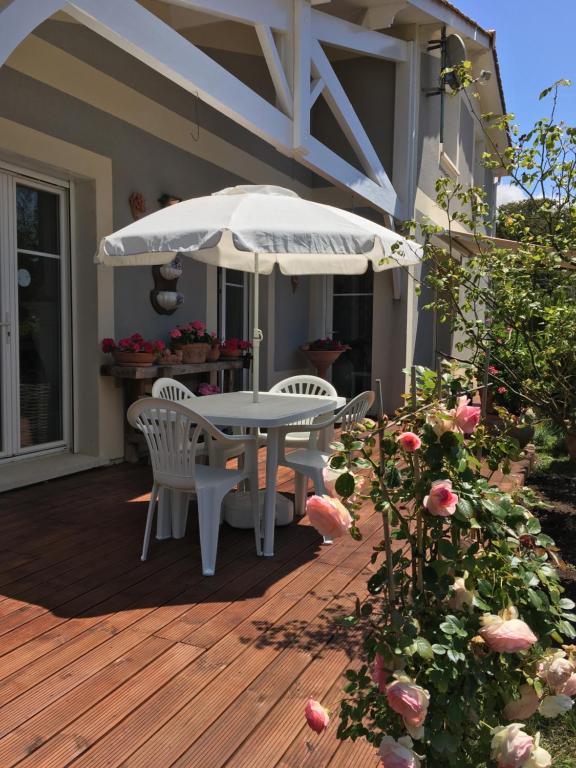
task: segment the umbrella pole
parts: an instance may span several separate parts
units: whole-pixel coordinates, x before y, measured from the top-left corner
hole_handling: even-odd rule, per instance
[[[253,336],[252,340],[253,348],[253,402],[259,402],[259,377],[260,361],[259,350],[261,341],[263,337],[263,332],[258,328],[259,322],[259,253],[254,253],[254,264],[255,268],[254,273],[253,300]]]

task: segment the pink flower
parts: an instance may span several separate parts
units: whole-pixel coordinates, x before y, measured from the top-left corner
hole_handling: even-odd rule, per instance
[[[484,627],[478,632],[491,650],[500,653],[512,653],[529,649],[538,639],[527,624],[523,621],[517,618],[518,612],[514,607],[503,611],[505,617],[486,614],[480,619]]]
[[[506,705],[504,709],[504,716],[509,720],[521,720],[528,719],[537,712],[540,701],[538,696],[534,688],[527,684],[525,684],[520,687],[520,698],[515,700],[510,700]]]
[[[154,346],[151,342],[147,341],[148,342],[144,342],[141,346],[142,350],[143,351],[147,353],[153,353],[154,351]]]
[[[488,365],[488,373],[493,376],[498,374],[499,373],[499,369],[497,369],[494,365],[490,365],[489,367]]]
[[[492,758],[496,760],[499,768],[522,768],[523,764],[530,758],[534,746],[534,742],[533,738],[521,730],[522,725],[518,723],[514,723],[504,727],[499,727],[495,729],[491,744]]]
[[[131,342],[130,345],[130,351],[134,352],[147,351],[141,349],[141,345],[139,343],[135,342]]]
[[[307,500],[306,509],[310,522],[315,529],[324,537],[332,539],[344,536],[348,531],[352,524],[352,519],[349,512],[343,504],[338,500],[325,495],[321,496],[314,495]]]
[[[175,328],[170,331],[170,336],[172,339],[176,339],[182,337],[182,333],[179,328]]]
[[[191,330],[195,330],[201,333],[205,330],[205,325],[202,321],[198,320],[194,321],[190,323],[190,328]]]
[[[381,654],[377,653],[375,657],[373,665],[371,669],[371,677],[374,683],[377,684],[381,693],[385,693],[387,682],[391,675],[391,671],[387,668],[386,668],[384,659]]]
[[[305,718],[310,728],[317,733],[320,733],[327,728],[330,720],[327,710],[317,701],[311,698],[309,698],[305,708]]]
[[[538,676],[546,682],[551,687],[555,689],[560,689],[568,682],[574,671],[572,664],[565,656],[565,652],[561,650],[546,655],[538,666],[537,671]]]
[[[123,338],[125,339],[120,339],[118,343],[119,348],[123,350],[127,350],[130,346],[131,343],[129,338]]]
[[[501,386],[497,388],[497,392],[501,394],[503,394],[507,392],[507,388],[505,386]]]
[[[410,741],[405,737],[397,741],[388,736],[384,736],[379,747],[379,754],[383,768],[420,768],[420,761],[411,749],[409,745],[411,745]]]
[[[144,341],[143,337],[139,333],[135,333],[130,337],[130,341],[137,343]]]
[[[452,492],[452,484],[450,480],[446,479],[433,482],[431,487],[430,494],[424,498],[423,503],[427,510],[434,516],[447,517],[453,515],[456,510],[456,505],[458,502],[458,496]]]
[[[480,407],[468,405],[469,401],[465,395],[458,399],[458,402],[455,413],[455,419],[457,427],[465,434],[472,434],[480,421],[481,411]]]
[[[102,341],[102,351],[105,353],[109,353],[113,351],[116,347],[116,345],[114,339],[110,338],[104,338]]]
[[[576,696],[576,673],[574,672],[565,684],[560,692],[561,693],[567,696]]]
[[[418,450],[421,446],[421,439],[415,433],[411,432],[403,432],[397,437],[397,441],[406,452],[414,452]]]
[[[421,738],[423,734],[420,729],[426,717],[430,698],[428,691],[416,684],[407,677],[402,676],[387,686],[386,691],[387,700],[390,708],[402,716],[405,725],[411,735],[415,738]]]
[[[165,342],[162,340],[158,340],[154,342],[154,349],[157,351],[161,352],[165,350],[166,346]]]

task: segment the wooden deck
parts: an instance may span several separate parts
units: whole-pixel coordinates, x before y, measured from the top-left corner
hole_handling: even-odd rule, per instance
[[[252,533],[222,526],[216,576],[202,578],[196,522],[192,514],[186,539],[152,543],[149,562],[138,560],[152,472],[146,467],[126,465],[93,471],[4,494],[0,499],[2,542],[0,546],[0,767],[95,768],[241,767],[252,768],[374,768],[379,762],[373,748],[362,742],[341,744],[335,737],[337,716],[321,737],[306,727],[302,711],[310,694],[335,711],[343,684],[342,673],[355,653],[358,640],[342,634],[335,626],[334,618],[348,611],[364,588],[371,549],[379,537],[379,518],[367,511],[362,527],[365,537],[361,544],[348,537],[326,547],[305,519],[276,531],[276,557],[267,560],[255,557]],[[280,476],[280,491],[292,491],[289,473]]]

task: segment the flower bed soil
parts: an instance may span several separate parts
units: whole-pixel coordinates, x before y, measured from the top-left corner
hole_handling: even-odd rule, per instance
[[[536,490],[542,498],[552,508],[540,510],[539,515],[543,531],[554,539],[559,549],[560,564],[558,569],[567,591],[567,595],[572,599],[576,600],[576,477],[548,472],[535,474],[528,479],[528,484]]]

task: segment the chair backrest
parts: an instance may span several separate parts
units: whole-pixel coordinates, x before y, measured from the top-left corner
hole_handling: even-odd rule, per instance
[[[282,380],[271,387],[269,393],[280,393],[298,395],[310,395],[332,397],[337,398],[337,392],[333,385],[322,378],[311,375],[296,375]],[[303,425],[314,423],[314,418],[305,418],[292,423],[296,425]]]
[[[335,416],[335,421],[341,423],[341,430],[344,432],[349,431],[353,425],[359,423],[365,418],[369,408],[374,402],[375,396],[373,391],[365,391],[354,398],[341,409]]]
[[[161,398],[166,400],[170,400],[174,402],[181,402],[189,400],[196,397],[190,389],[176,379],[165,377],[157,379],[153,384],[152,389],[152,398]]]
[[[131,405],[127,413],[128,422],[144,434],[149,449],[154,476],[165,475],[191,478],[194,483],[196,450],[201,435],[204,431],[221,443],[236,445],[238,441],[228,437],[206,419],[186,406],[176,402],[168,402],[162,398],[142,398]]]
[[[269,392],[274,393],[283,393],[299,395],[311,395],[337,397],[337,392],[333,385],[322,378],[310,375],[297,375],[282,380],[271,387]]]

